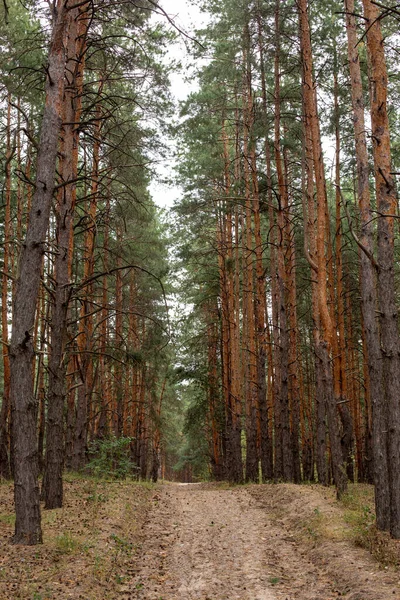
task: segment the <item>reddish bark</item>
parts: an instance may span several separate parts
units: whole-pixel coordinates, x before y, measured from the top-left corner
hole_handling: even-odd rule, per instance
[[[71,24],[67,49],[68,55],[68,85],[65,91],[64,104],[64,124],[62,134],[61,157],[59,163],[59,172],[64,186],[59,193],[56,214],[57,225],[56,236],[57,252],[54,269],[54,295],[51,313],[51,348],[49,360],[49,373],[46,452],[46,466],[43,484],[45,509],[61,508],[63,501],[63,484],[62,475],[64,463],[64,414],[66,363],[65,350],[68,337],[67,324],[70,290],[70,280],[69,276],[70,264],[69,254],[70,248],[70,240],[73,234],[73,225],[76,194],[76,181],[78,170],[78,154],[73,149],[78,143],[76,102],[78,93],[77,82],[77,73],[81,71],[80,59],[81,49],[84,42],[86,31],[82,32],[80,21],[86,14],[80,15],[78,8],[71,11]]]
[[[313,67],[310,32],[307,7],[307,0],[298,0],[298,4],[300,24],[301,50],[303,63],[304,81],[303,86],[304,106],[306,121],[310,129],[316,190],[317,206],[317,279],[318,307],[320,322],[320,338],[316,353],[322,370],[323,386],[328,422],[333,473],[338,496],[342,495],[346,489],[347,481],[343,466],[343,461],[339,433],[337,410],[333,387],[333,376],[330,362],[333,338],[333,326],[328,304],[326,239],[327,225],[327,204],[324,169],[316,94],[313,78]]]

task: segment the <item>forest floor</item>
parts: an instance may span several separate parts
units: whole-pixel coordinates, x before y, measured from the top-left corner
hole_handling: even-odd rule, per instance
[[[0,484],[0,600],[112,600],[332,600],[340,597],[349,600],[400,600],[400,543],[375,532],[371,510],[372,490],[367,486],[352,486],[343,503],[337,503],[332,490],[317,486],[271,485],[232,487],[221,484],[166,484],[154,486],[133,483],[86,480],[70,477],[66,483],[64,509],[43,512],[44,545],[34,547],[13,546],[9,541],[13,531],[12,488],[10,484]],[[370,547],[373,554],[359,544]]]

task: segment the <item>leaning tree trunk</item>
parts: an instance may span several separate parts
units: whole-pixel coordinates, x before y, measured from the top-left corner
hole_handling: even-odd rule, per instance
[[[58,142],[62,119],[62,105],[64,93],[64,77],[66,62],[66,39],[70,22],[70,15],[64,0],[59,0],[56,6],[47,70],[46,95],[37,160],[36,188],[33,198],[26,238],[19,264],[19,277],[16,289],[10,350],[11,376],[11,385],[10,392],[12,411],[13,430],[16,522],[15,527],[14,543],[36,544],[42,541],[38,478],[38,454],[36,429],[37,421],[37,403],[33,393],[32,369],[34,353],[32,332],[34,327],[36,306],[39,292],[41,264],[45,248],[45,242],[54,190]]]

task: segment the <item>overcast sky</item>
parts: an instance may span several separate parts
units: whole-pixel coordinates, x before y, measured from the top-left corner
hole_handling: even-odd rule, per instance
[[[189,0],[174,0],[173,5],[173,12],[168,6],[168,1],[164,0],[161,4],[175,24],[177,28],[191,37],[194,37],[195,30],[204,26],[207,21],[207,15],[201,12],[197,6]],[[176,97],[180,100],[184,99],[188,93],[188,87],[184,80],[185,71],[182,75],[178,73],[171,77],[172,91]],[[185,63],[187,59],[187,55],[184,35],[180,35],[176,43],[170,47],[169,55],[174,58],[180,59]]]
[[[190,36],[194,37],[194,31],[203,27],[208,22],[207,14],[201,12],[197,6],[189,0],[164,0],[161,4],[169,16],[180,29]],[[177,100],[184,100],[193,89],[195,89],[195,84],[191,84],[185,81],[185,76],[190,74],[189,58],[186,49],[184,36],[182,35],[170,49],[168,55],[172,58],[181,60],[183,65],[182,72],[171,75],[171,91]],[[175,187],[162,185],[154,180],[149,187],[153,198],[157,205],[167,208],[171,207],[176,199],[179,198],[181,191]],[[323,137],[323,146],[327,169],[332,171],[331,175],[333,178],[334,148],[334,144],[332,138]],[[164,161],[158,168],[159,173],[165,177],[172,177],[174,172],[173,167],[172,156],[169,161]],[[156,17],[164,22],[166,17]],[[167,6],[173,4],[173,9]]]
[[[193,38],[194,30],[202,27],[207,22],[207,16],[203,13],[189,0],[175,0],[172,3],[165,0],[161,4],[178,28]],[[182,61],[183,67],[182,72],[171,75],[171,91],[177,101],[185,99],[195,87],[184,80],[189,71],[187,66],[188,58],[183,34],[170,49],[166,60],[168,60],[168,55],[172,59],[178,59]],[[150,186],[150,190],[153,198],[157,205],[168,208],[171,207],[177,197],[179,197],[180,190],[174,187],[161,185],[160,183],[153,181]],[[173,176],[173,162],[171,160],[159,167],[160,174],[167,177]],[[167,6],[173,4],[173,9]],[[161,19],[165,22],[165,16]]]

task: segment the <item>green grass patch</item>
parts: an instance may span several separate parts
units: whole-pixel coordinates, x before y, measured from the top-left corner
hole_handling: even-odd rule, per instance
[[[16,519],[15,514],[9,514],[5,515],[0,515],[0,522],[6,524],[10,525],[14,525]]]
[[[72,536],[68,531],[56,537],[55,542],[56,549],[59,554],[73,554],[81,550],[81,543],[77,539]]]
[[[349,525],[351,539],[358,546],[367,549],[381,565],[400,567],[400,550],[398,542],[392,539],[388,533],[380,531],[376,528],[373,487],[361,484],[350,485],[349,489],[340,502],[345,509],[344,516],[345,522]]]

